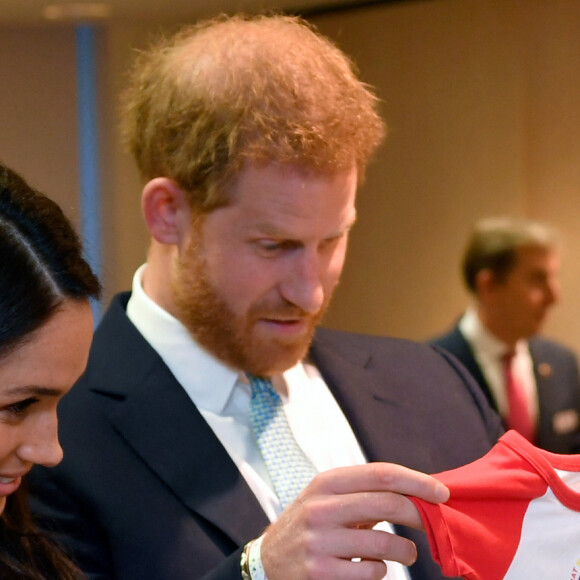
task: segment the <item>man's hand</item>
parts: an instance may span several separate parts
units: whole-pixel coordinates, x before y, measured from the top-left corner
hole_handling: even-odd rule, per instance
[[[268,580],[380,580],[386,575],[386,566],[383,560],[393,560],[409,566],[417,559],[416,547],[410,540],[371,528],[382,521],[423,529],[418,511],[406,495],[415,496],[434,503],[445,502],[449,496],[449,491],[444,485],[428,475],[393,464],[383,463],[370,463],[365,465],[334,469],[318,474],[311,483],[266,531],[261,548],[261,558]],[[352,558],[361,558],[353,563]]]

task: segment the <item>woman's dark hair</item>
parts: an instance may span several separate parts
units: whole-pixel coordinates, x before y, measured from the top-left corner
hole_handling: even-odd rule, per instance
[[[28,496],[24,480],[19,489],[13,494],[8,497],[5,509],[0,520],[0,579],[5,580],[80,580],[85,577],[81,572],[58,546],[42,532],[40,532],[33,521],[28,504]]]
[[[99,296],[100,290],[99,282],[82,255],[82,248],[79,238],[70,222],[56,203],[31,187],[16,173],[0,163],[0,357],[6,354],[29,334],[43,325],[59,306],[67,299],[86,299]]]
[[[70,222],[56,203],[32,188],[16,173],[0,163],[0,361],[23,343],[52,316],[65,301],[98,298],[100,294],[99,281],[83,257],[79,238]],[[16,492],[7,498],[6,506],[0,518],[0,579],[5,580],[77,580],[82,574],[53,543],[37,529],[31,518],[25,489],[22,485]]]

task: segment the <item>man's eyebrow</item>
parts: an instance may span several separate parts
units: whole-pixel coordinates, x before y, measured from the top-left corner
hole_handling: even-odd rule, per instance
[[[62,389],[30,385],[20,386],[4,389],[2,394],[8,396],[43,396],[56,397],[61,396],[63,393]]]
[[[281,227],[269,223],[263,222],[265,223],[257,223],[253,225],[250,229],[260,233],[260,234],[274,236],[274,237],[283,236],[285,232],[283,232]]]
[[[261,232],[263,235],[282,238],[291,237],[289,233],[285,230],[283,226],[266,222],[253,224],[253,228],[257,231]],[[355,224],[357,220],[357,213],[353,211],[353,213],[336,232],[330,235],[329,238],[340,236],[344,233],[349,231]]]

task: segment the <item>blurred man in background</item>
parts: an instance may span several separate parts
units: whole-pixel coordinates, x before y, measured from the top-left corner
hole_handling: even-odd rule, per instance
[[[560,266],[559,238],[556,232],[545,224],[523,219],[501,217],[483,219],[476,224],[465,251],[462,266],[464,281],[473,298],[473,303],[450,332],[431,340],[432,344],[442,347],[457,357],[473,375],[491,404],[500,414],[506,427],[516,429],[539,447],[558,453],[577,453],[580,449],[580,383],[576,356],[569,349],[552,341],[538,337],[550,309],[560,298],[559,272]]]

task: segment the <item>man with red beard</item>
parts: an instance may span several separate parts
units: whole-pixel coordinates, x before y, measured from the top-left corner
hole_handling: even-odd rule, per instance
[[[406,494],[434,502],[446,501],[449,492],[427,473],[453,468],[486,454],[502,431],[499,421],[461,367],[431,347],[399,340],[335,332],[317,327],[342,272],[349,232],[356,218],[355,192],[370,157],[383,137],[384,126],[376,111],[376,98],[353,72],[348,58],[300,19],[278,16],[221,18],[187,28],[139,57],[124,102],[125,130],[143,178],[142,209],[152,239],[146,262],[135,274],[132,292],[116,297],[96,333],[87,372],[61,407],[61,437],[66,459],[53,473],[37,470],[33,477],[34,507],[44,523],[58,531],[90,579],[149,580],[235,579],[306,580],[315,578],[342,579],[435,580],[443,577],[430,556],[418,513]],[[266,385],[277,406],[275,423],[286,430],[282,457],[263,447],[252,411],[256,384]],[[282,488],[304,478],[304,487],[288,500]],[[303,468],[283,477],[299,452]]]

